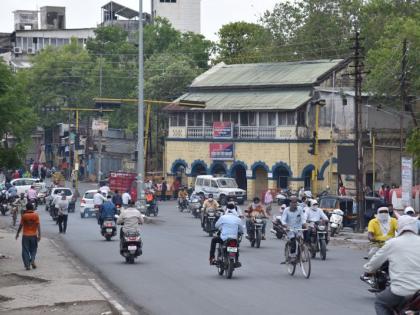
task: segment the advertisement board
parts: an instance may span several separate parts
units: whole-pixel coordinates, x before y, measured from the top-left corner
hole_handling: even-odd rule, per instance
[[[210,143],[209,147],[210,151],[210,158],[213,160],[233,160],[234,158],[234,144],[232,143]]]
[[[401,184],[402,192],[402,207],[411,206],[412,192],[412,184],[413,186],[412,179],[413,163],[412,158],[406,157],[402,157],[401,164],[402,169],[401,170],[401,176],[402,182],[401,180],[402,186]]]
[[[232,122],[213,122],[213,138],[218,139],[232,139],[233,137],[233,126]]]
[[[97,119],[93,119],[92,122],[92,130],[97,131],[103,131],[108,130],[108,122],[107,120]]]

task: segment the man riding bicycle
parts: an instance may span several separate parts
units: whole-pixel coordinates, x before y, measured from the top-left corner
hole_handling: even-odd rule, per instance
[[[290,251],[289,256],[292,260],[296,258],[296,250],[297,246],[296,241],[296,237],[298,232],[296,230],[300,229],[304,226],[306,221],[306,217],[301,207],[298,207],[297,198],[295,195],[290,198],[290,206],[285,209],[281,217],[281,221],[288,231],[287,234]]]

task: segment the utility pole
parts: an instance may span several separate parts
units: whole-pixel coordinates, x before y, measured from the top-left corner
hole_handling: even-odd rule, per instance
[[[137,172],[137,201],[141,201],[142,199],[144,176],[144,121],[144,76],[143,45],[143,0],[139,0],[139,24],[138,61],[139,65],[138,82],[138,130],[137,149],[138,153]]]
[[[360,45],[360,34],[357,29],[354,37],[355,43],[353,48],[354,52],[353,60],[354,58],[355,78],[354,86],[355,92],[354,106],[355,116],[355,135],[357,158],[356,185],[356,200],[358,208],[358,215],[359,231],[363,231],[364,227],[364,219],[365,209],[363,187],[363,153],[362,142],[363,134],[361,129],[362,127],[362,84],[363,62],[362,48]]]
[[[404,39],[403,44],[402,57],[401,66],[400,89],[401,104],[400,111],[400,146],[400,170],[402,166],[403,146],[403,114],[406,108],[407,102],[406,80],[407,68],[407,39]]]
[[[98,150],[99,154],[98,159],[98,170],[97,174],[98,178],[98,183],[100,186],[100,183],[102,175],[102,130],[99,130],[99,146]],[[102,95],[102,76],[103,78],[102,71],[102,55],[100,55],[99,72],[99,92],[100,98]],[[102,120],[102,111],[100,111],[100,114]]]

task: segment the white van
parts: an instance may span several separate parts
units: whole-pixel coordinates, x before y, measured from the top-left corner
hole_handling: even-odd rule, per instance
[[[206,198],[211,193],[214,199],[218,200],[222,204],[226,204],[228,198],[233,197],[239,204],[243,204],[246,199],[246,191],[239,188],[234,178],[220,177],[214,177],[211,175],[201,175],[196,178],[194,193],[204,195]]]

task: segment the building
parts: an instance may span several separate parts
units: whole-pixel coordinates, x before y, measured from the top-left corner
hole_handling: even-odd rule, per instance
[[[152,0],[152,16],[157,16],[166,18],[170,21],[174,28],[182,32],[188,32],[201,33],[201,0]]]
[[[38,11],[34,10],[17,10],[13,12],[14,16],[14,29],[17,30],[35,30],[39,28],[38,17]]]
[[[259,195],[268,188],[278,189],[290,187],[296,190],[300,187],[313,188],[315,182],[319,192],[331,186],[331,191],[335,192],[339,182],[343,181],[349,188],[354,187],[354,174],[338,174],[337,169],[337,147],[343,145],[354,147],[354,100],[350,73],[349,60],[316,60],[309,61],[257,64],[226,65],[222,63],[217,65],[195,79],[189,88],[189,92],[179,98],[166,108],[169,116],[169,130],[165,145],[164,163],[166,172],[169,178],[180,178],[186,184],[193,184],[196,176],[203,174],[216,174],[234,177],[240,187],[247,190],[249,198]],[[313,141],[313,134],[315,127],[316,107],[323,103],[321,99],[326,103],[319,110],[318,129],[319,153],[316,157],[308,152]],[[373,119],[369,118],[366,130],[375,125],[377,129],[381,126],[385,129],[399,128],[383,117],[384,113],[377,113]],[[205,108],[182,107],[179,103],[204,104]],[[318,168],[318,175],[313,179],[311,171]],[[388,157],[387,153],[382,152],[384,161]],[[366,96],[363,104],[369,105]],[[370,109],[364,105],[365,114]]]

